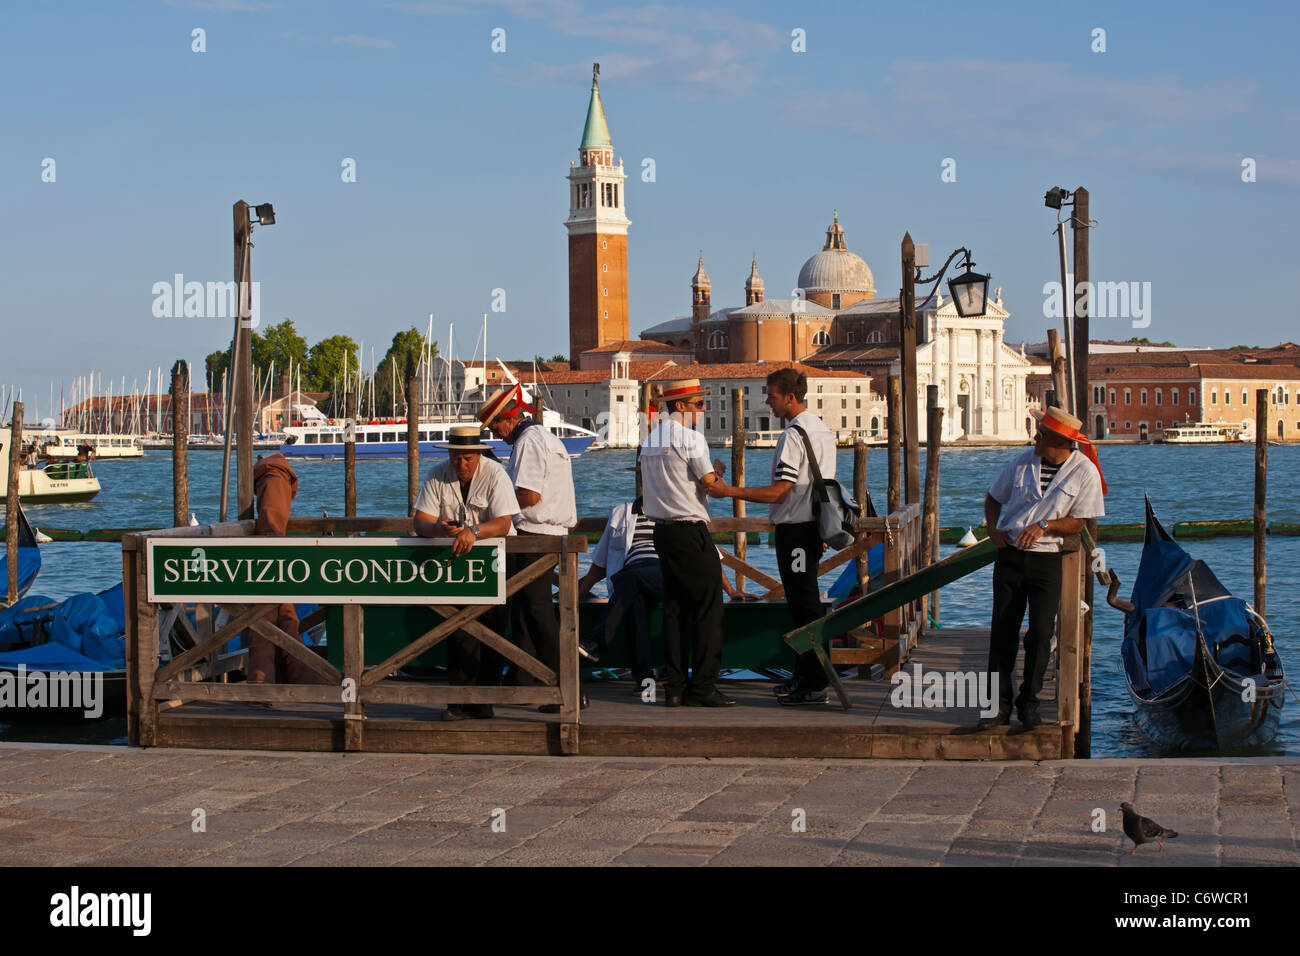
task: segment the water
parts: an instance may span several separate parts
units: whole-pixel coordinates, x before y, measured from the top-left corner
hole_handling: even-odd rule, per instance
[[[1167,527],[1178,521],[1250,519],[1253,505],[1253,446],[1114,445],[1099,449],[1110,491],[1104,523],[1142,523],[1144,491]],[[81,529],[162,527],[171,524],[171,461],[169,452],[147,452],[143,459],[95,463],[104,491],[93,501],[81,504],[33,506],[27,510],[34,526]],[[1093,752],[1095,756],[1144,756],[1156,753],[1132,723],[1132,710],[1119,661],[1122,615],[1101,602],[1095,613],[1093,661]],[[940,525],[976,525],[982,520],[984,495],[992,475],[1017,452],[1012,448],[945,448],[942,459]],[[120,546],[114,543],[56,542],[42,546],[44,565],[35,590],[59,600],[79,591],[104,589],[120,579]],[[1295,681],[1300,666],[1300,537],[1269,537],[1268,617],[1278,648]],[[612,507],[634,495],[633,450],[605,450],[587,453],[573,463],[579,515],[604,517]],[[360,461],[357,468],[358,512],[365,517],[406,513],[406,461]],[[1187,542],[1189,552],[1207,561],[1229,590],[1250,600],[1253,594],[1252,543],[1248,537]],[[342,462],[295,461],[300,483],[294,515],[343,514]],[[991,566],[944,589],[941,604],[943,625],[987,627],[991,611]],[[1300,500],[1291,483],[1300,462],[1300,445],[1270,447],[1269,518],[1275,521],[1300,522]],[[202,524],[217,520],[221,454],[198,450],[190,454],[190,506]],[[1126,597],[1140,558],[1141,543],[1103,542],[1109,564],[1120,576]],[[1300,704],[1289,700],[1276,744],[1266,753],[1300,755]],[[867,482],[879,511],[884,509],[887,461],[884,449],[870,450]],[[749,449],[746,464],[749,485],[765,483],[770,472],[771,449]],[[761,569],[776,575],[775,553],[764,544],[749,549],[749,560]],[[840,450],[837,473],[843,482],[852,478],[852,451]],[[713,514],[730,515],[731,501],[711,501]],[[749,503],[748,515],[766,515],[766,506]],[[713,450],[729,467],[730,449]]]

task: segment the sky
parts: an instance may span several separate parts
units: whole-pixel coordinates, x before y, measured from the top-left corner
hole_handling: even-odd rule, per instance
[[[0,35],[0,73],[6,92],[0,154],[0,208],[4,210],[1,384],[21,388],[32,420],[80,375],[143,388],[148,370],[229,347],[230,318],[158,316],[156,283],[226,281],[232,276],[232,203],[274,203],[278,224],[255,230],[253,264],[263,324],[290,317],[309,342],[344,332],[382,356],[395,331],[434,322],[436,340],[469,357],[488,311],[488,351],[505,359],[567,353],[567,179],[583,130],[594,60],[616,153],[626,166],[631,334],[690,311],[690,278],[702,251],[716,308],[742,304],[752,255],[772,297],[791,297],[801,263],[820,250],[836,209],[849,247],[871,266],[880,298],[898,294],[902,234],[929,244],[934,266],[961,245],[1003,291],[1009,342],[1042,340],[1049,325],[1043,284],[1058,279],[1055,215],[1041,200],[1048,187],[1089,188],[1092,280],[1133,284],[1148,314],[1092,320],[1093,338],[1143,337],[1190,346],[1266,345],[1297,338],[1293,231],[1300,191],[1300,124],[1294,42],[1300,14],[1290,3],[1139,5],[767,3],[692,6],[560,0],[453,0],[401,3],[193,0],[45,4],[10,0]]]

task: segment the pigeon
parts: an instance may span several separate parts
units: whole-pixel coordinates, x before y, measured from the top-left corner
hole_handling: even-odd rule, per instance
[[[1162,826],[1150,819],[1140,815],[1130,803],[1125,802],[1120,805],[1123,812],[1123,830],[1128,837],[1133,840],[1135,845],[1130,855],[1135,854],[1137,846],[1151,842],[1157,842],[1163,851],[1163,838],[1171,839],[1177,837],[1178,833]]]

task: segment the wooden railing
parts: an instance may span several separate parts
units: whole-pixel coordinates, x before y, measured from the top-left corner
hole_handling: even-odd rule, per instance
[[[476,620],[495,605],[428,605],[444,620],[374,667],[365,668],[363,604],[343,603],[342,671],[320,658],[295,635],[290,635],[265,618],[275,615],[276,605],[253,605],[232,601],[218,602],[232,619],[220,629],[214,628],[215,614],[212,605],[153,604],[148,601],[145,559],[148,540],[182,537],[242,538],[253,535],[252,520],[131,534],[123,538],[123,575],[127,625],[126,631],[128,735],[131,744],[154,746],[160,708],[181,706],[190,701],[226,701],[338,705],[344,722],[344,743],[347,750],[363,749],[365,705],[384,703],[435,707],[450,704],[559,704],[561,751],[577,753],[580,692],[578,682],[577,554],[587,549],[582,535],[506,537],[506,553],[538,556],[506,582],[506,598],[559,566],[560,657],[558,673]],[[503,687],[394,684],[386,681],[403,666],[448,638],[461,629],[541,682],[538,686]],[[234,665],[219,653],[233,638],[250,629],[311,669],[324,684],[213,683]],[[413,526],[409,518],[289,519],[289,534],[346,535],[364,532],[409,535]],[[180,627],[187,650],[162,663],[159,647],[167,647],[171,621]],[[197,624],[191,625],[185,613],[193,607]]]

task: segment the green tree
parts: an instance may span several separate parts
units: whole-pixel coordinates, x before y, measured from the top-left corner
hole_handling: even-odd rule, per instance
[[[417,374],[423,351],[423,336],[415,327],[394,334],[391,345],[375,373],[376,378],[375,385],[377,411],[388,415],[395,406],[405,406],[406,382]],[[437,356],[437,342],[432,344],[432,355]]]
[[[334,335],[317,343],[310,349],[304,369],[303,386],[306,391],[338,391],[340,397],[343,390],[341,380],[345,363],[351,380],[355,381],[355,374],[358,367],[358,347],[355,341],[346,335]]]
[[[214,393],[220,393],[222,377],[229,368],[229,353],[226,349],[209,353],[205,360],[205,372],[206,380],[211,386]]]
[[[281,323],[267,327],[261,336],[255,330],[251,340],[251,353],[253,366],[267,371],[273,361],[278,372],[287,374],[291,360],[295,366],[305,363],[308,357],[308,347],[305,338],[298,334],[291,319],[285,318]]]

